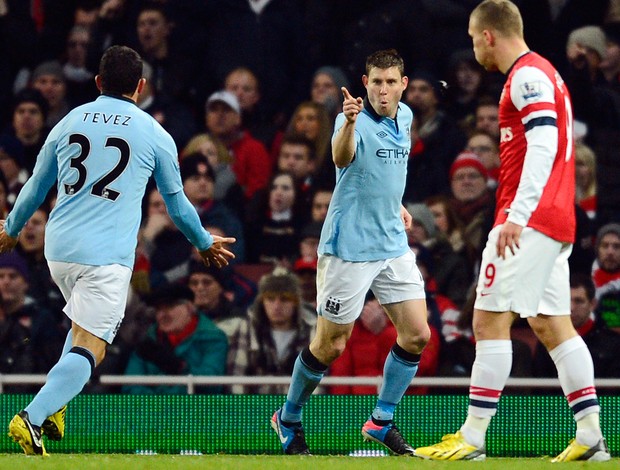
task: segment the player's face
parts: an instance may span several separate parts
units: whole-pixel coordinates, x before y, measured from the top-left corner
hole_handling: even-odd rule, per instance
[[[291,172],[296,178],[301,179],[306,178],[312,172],[313,168],[309,154],[309,150],[305,145],[288,143],[284,143],[281,148],[278,160],[278,166],[279,170]]]
[[[269,198],[269,205],[271,210],[275,212],[283,212],[292,208],[295,200],[295,195],[294,182],[291,176],[286,174],[277,176],[273,181],[270,191]]]
[[[284,330],[291,329],[293,324],[293,319],[297,305],[297,302],[294,294],[290,293],[272,293],[268,292],[263,295],[263,304],[267,318],[272,329],[279,330]]]
[[[44,247],[44,243],[45,225],[47,221],[47,216],[45,212],[41,210],[37,210],[28,221],[19,237],[19,243],[24,252],[29,253],[42,252]]]
[[[585,288],[580,286],[580,287],[570,289],[571,293],[571,320],[575,328],[578,328],[583,325],[585,321],[589,318],[590,314],[594,308],[594,303],[588,299],[587,293]]]
[[[402,95],[408,84],[408,78],[401,76],[399,69],[396,67],[391,67],[384,69],[373,67],[370,71],[368,76],[364,75],[362,80],[367,92],[370,103],[375,111],[382,116],[394,118],[396,114],[397,108]]]
[[[620,237],[614,233],[607,233],[601,239],[598,248],[597,259],[602,270],[609,272],[616,272],[620,270]]]
[[[194,293],[194,303],[197,308],[213,308],[217,306],[219,297],[223,290],[220,284],[216,281],[214,277],[206,273],[192,273],[187,284]]]
[[[497,71],[497,66],[494,60],[491,49],[488,42],[488,37],[489,32],[478,26],[477,18],[471,16],[469,23],[468,33],[472,40],[474,54],[477,61],[479,63],[488,71]]]
[[[241,109],[245,111],[253,108],[260,99],[260,95],[258,89],[258,83],[255,77],[251,74],[245,71],[236,71],[227,77],[225,85],[225,89],[237,96]]]

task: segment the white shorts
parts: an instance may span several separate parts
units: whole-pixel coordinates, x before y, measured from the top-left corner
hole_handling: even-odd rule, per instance
[[[331,255],[322,255],[318,257],[317,274],[317,314],[337,324],[346,324],[353,323],[361,313],[367,292],[370,288],[379,302],[383,305],[408,300],[425,298],[424,282],[415,262],[415,254],[410,251],[397,258],[366,262],[350,262]]]
[[[572,250],[572,244],[559,242],[530,227],[524,227],[519,240],[520,247],[513,256],[507,248],[505,260],[496,255],[496,245],[502,225],[498,225],[491,230],[486,246],[483,252],[476,292],[475,309],[496,312],[512,311],[523,317],[533,317],[539,314],[552,315],[570,315],[570,294],[568,258]]]
[[[118,264],[95,266],[63,262],[49,261],[51,276],[61,291],[67,303],[63,310],[68,317],[78,325],[95,336],[111,344],[124,317],[128,291],[132,270],[127,267]]]

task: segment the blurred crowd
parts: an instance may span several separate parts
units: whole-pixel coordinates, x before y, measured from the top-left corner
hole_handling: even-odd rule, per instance
[[[473,58],[466,23],[476,0],[387,0],[383,1],[275,0],[0,0],[0,212],[3,219],[31,173],[48,131],[70,110],[97,97],[94,79],[102,52],[115,43],[135,48],[145,60],[144,75],[148,81],[137,105],[156,119],[176,140],[184,190],[210,233],[236,237],[234,263],[221,270],[204,266],[186,238],[176,229],[154,184],[145,192],[135,268],[124,321],[97,374],[162,375],[290,375],[296,356],[308,344],[315,325],[317,244],[336,178],[330,148],[334,120],[340,109],[343,85],[355,96],[364,96],[361,81],[366,56],[379,49],[395,48],[404,56],[409,83],[402,100],[415,111],[403,202],[414,218],[408,239],[425,279],[432,337],[422,357],[418,376],[469,376],[476,350],[471,329],[473,286],[486,237],[493,224],[501,133],[498,123],[498,103],[504,77],[483,70]],[[592,351],[596,377],[620,377],[620,245],[620,0],[519,0],[528,45],[553,61],[573,98],[578,230],[570,258],[572,321]],[[46,373],[60,354],[68,326],[62,311],[65,302],[51,279],[43,254],[45,224],[55,200],[53,193],[23,229],[16,252],[0,255],[0,373]],[[370,292],[345,353],[329,370],[330,375],[378,376],[397,332]],[[513,376],[530,377],[555,376],[553,365],[525,323],[515,323]],[[94,378],[88,388],[93,393],[185,393],[181,385],[105,387]],[[264,385],[203,388],[202,393],[284,393],[287,387]],[[335,394],[374,393],[373,387],[337,386],[322,389]],[[33,392],[31,386],[5,386],[8,392]],[[437,390],[412,387],[410,393],[433,393]]]

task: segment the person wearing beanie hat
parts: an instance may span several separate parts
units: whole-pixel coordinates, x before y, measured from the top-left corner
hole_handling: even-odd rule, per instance
[[[332,118],[342,111],[341,101],[340,96],[342,87],[349,88],[349,81],[345,73],[340,67],[332,66],[322,66],[317,69],[313,76],[311,87],[311,100],[316,103],[323,104]]]
[[[312,312],[302,301],[299,282],[295,274],[279,266],[272,273],[266,274],[259,280],[258,295],[248,311],[248,315],[240,324],[230,344],[228,360],[228,374],[236,376],[269,375],[281,376],[292,373],[296,357],[308,343],[314,327],[313,322],[308,321],[311,312],[316,320],[316,313]],[[280,385],[258,385],[256,386],[231,386],[231,392],[237,394],[259,393],[280,394],[285,393],[287,387]]]
[[[155,324],[151,325],[142,339],[136,344],[125,368],[124,375],[147,375],[151,376],[189,374],[194,375],[224,375],[227,350],[227,338],[224,332],[220,329],[207,317],[199,314],[193,304],[194,292],[184,284],[171,283],[163,285],[154,290],[145,300],[147,304],[155,308]],[[155,386],[133,385],[124,385],[121,393],[134,394],[155,394],[168,395],[185,393],[184,385],[159,385]],[[221,387],[210,387],[201,390],[197,393],[221,393]]]
[[[561,387],[576,424],[575,438],[551,462],[588,461],[608,461],[611,457],[600,424],[600,408],[595,385],[592,355],[571,322],[571,299],[569,285],[569,261],[576,230],[575,203],[575,163],[572,128],[573,113],[569,88],[549,60],[530,50],[524,38],[523,18],[517,5],[509,0],[483,0],[470,12],[468,29],[476,59],[487,71],[498,71],[507,76],[499,103],[499,120],[501,128],[500,168],[493,222],[482,252],[473,310],[473,328],[476,344],[470,382],[467,418],[459,430],[445,437],[440,443],[415,449],[416,456],[434,460],[482,460],[486,458],[486,436],[515,361],[520,357],[511,340],[513,322],[519,317],[528,323],[553,360]],[[451,181],[456,182],[460,172],[469,171],[466,176],[483,184],[484,176],[475,167],[455,168]]]
[[[66,81],[61,64],[57,61],[48,61],[40,64],[34,70],[31,79],[31,86],[42,93],[49,106],[49,111],[46,120],[46,124],[50,129],[59,122],[69,111],[71,107],[67,99],[67,86]]]
[[[232,300],[232,272],[230,268],[217,269],[211,266],[207,267],[202,263],[195,261],[191,261],[189,267],[189,273],[187,284],[194,294],[194,304],[198,312],[206,316],[225,332],[230,342],[240,322],[246,315]]]
[[[433,215],[427,205],[423,203],[415,203],[413,204],[408,204],[406,207],[412,218],[411,236],[413,242],[422,243],[429,239],[434,238],[437,232],[437,228],[436,228]],[[422,229],[422,233],[418,232]]]
[[[601,27],[593,25],[587,25],[573,30],[569,35],[567,41],[567,53],[570,53],[570,49],[576,46],[578,48],[584,48],[598,54],[599,60],[605,57],[606,53],[606,39],[604,31]]]
[[[12,129],[16,138],[21,142],[23,149],[23,167],[31,174],[33,169],[39,152],[44,142],[49,130],[45,124],[49,110],[49,106],[46,100],[38,90],[26,88],[16,94],[13,101],[12,124]]]

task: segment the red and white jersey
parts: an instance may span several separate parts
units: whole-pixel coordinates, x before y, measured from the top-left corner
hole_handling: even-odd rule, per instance
[[[519,57],[510,70],[501,95],[499,107],[499,122],[501,134],[500,153],[501,160],[496,211],[495,226],[507,220],[522,226],[529,226],[560,242],[573,242],[575,235],[575,194],[573,120],[570,96],[560,75],[550,63],[536,53],[529,52]]]

